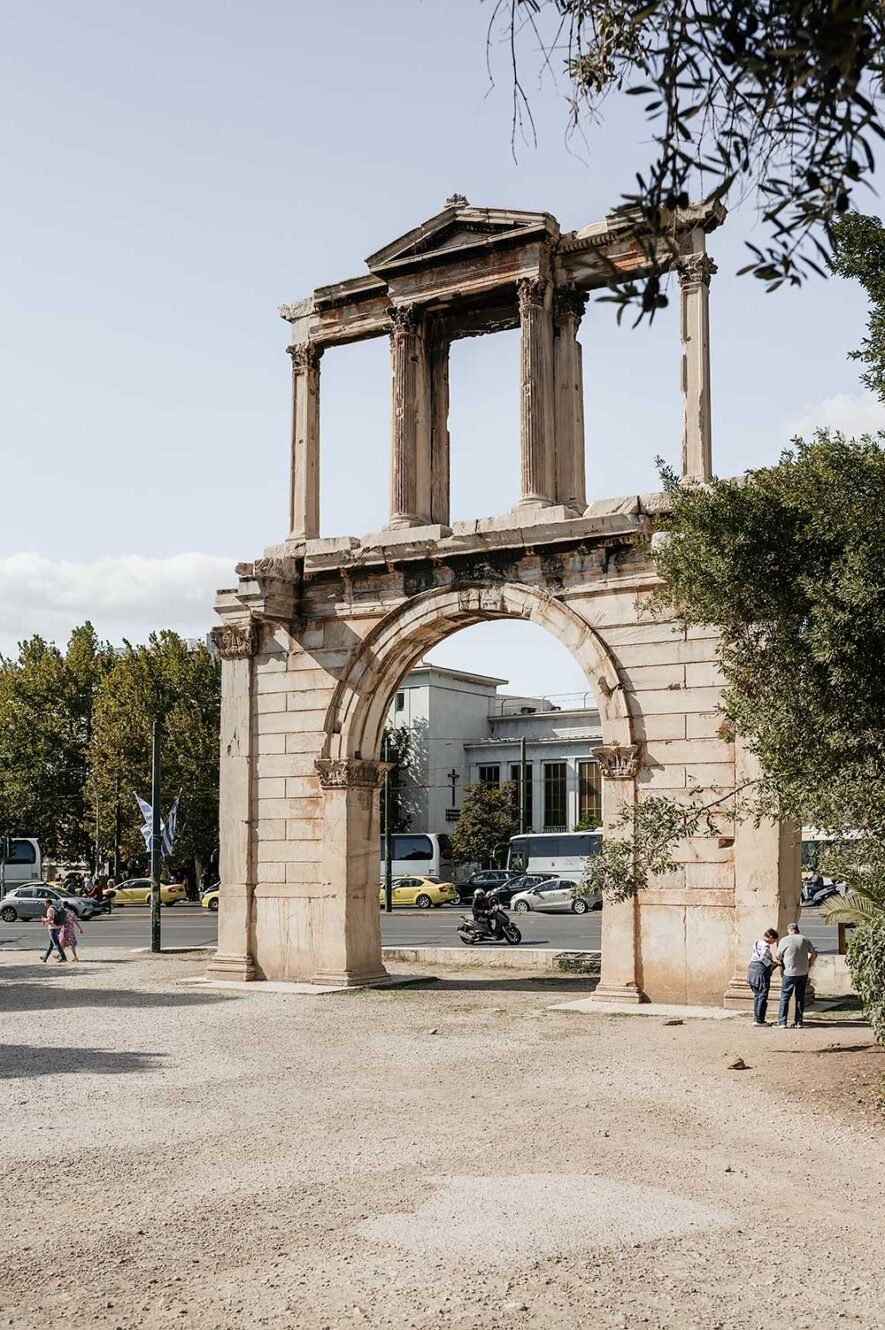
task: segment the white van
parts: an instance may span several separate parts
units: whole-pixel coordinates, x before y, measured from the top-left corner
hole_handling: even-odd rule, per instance
[[[4,863],[0,864],[0,883],[3,893],[13,888],[42,880],[42,856],[38,841],[31,838],[12,838],[11,843],[11,854]]]

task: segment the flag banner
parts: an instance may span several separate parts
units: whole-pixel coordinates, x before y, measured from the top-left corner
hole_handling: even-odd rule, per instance
[[[136,793],[135,798],[144,820],[141,831],[147,850],[151,853],[152,847],[152,833],[153,813],[152,806],[144,800]],[[167,828],[161,817],[160,823],[161,855],[168,856],[171,852],[171,838],[169,838],[169,846],[167,850]],[[176,816],[178,799],[173,806]]]
[[[163,828],[162,839],[162,852],[165,857],[171,857],[173,848],[176,829],[178,807],[181,791],[175,799],[169,812],[167,821]]]

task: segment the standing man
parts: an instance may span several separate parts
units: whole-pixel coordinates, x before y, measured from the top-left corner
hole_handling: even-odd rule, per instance
[[[792,1028],[803,1029],[805,995],[810,967],[817,958],[817,953],[810,941],[801,933],[798,925],[794,923],[789,925],[787,936],[778,945],[777,951],[778,959],[783,967],[782,986],[777,1027],[786,1028],[790,996],[795,995],[795,1018]]]

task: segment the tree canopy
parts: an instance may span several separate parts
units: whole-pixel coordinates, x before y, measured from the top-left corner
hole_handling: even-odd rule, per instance
[[[494,864],[496,851],[519,831],[516,784],[510,781],[500,785],[478,782],[468,785],[465,789],[458,821],[455,825],[451,838],[453,856],[458,863],[476,863],[484,867]]]
[[[869,0],[743,0],[718,5],[705,0],[494,0],[487,46],[491,70],[498,41],[504,39],[513,82],[513,139],[534,134],[525,69],[566,73],[570,86],[571,125],[582,128],[600,118],[607,98],[618,92],[640,99],[651,130],[652,159],[631,190],[623,188],[619,209],[652,259],[651,276],[617,291],[614,298],[650,314],[667,299],[659,288],[663,262],[654,257],[675,210],[697,197],[724,202],[756,192],[763,242],[750,245],[747,269],[772,289],[785,282],[799,285],[810,272],[825,272],[834,222],[850,208],[854,191],[873,176],[877,140],[885,136],[880,116],[885,53],[885,8]]]
[[[153,635],[148,644],[117,651],[98,641],[91,623],[74,629],[65,652],[36,635],[20,645],[17,659],[0,660],[0,833],[38,838],[46,855],[70,861],[92,860],[97,829],[100,848],[109,854],[114,841],[115,804],[120,800],[122,854],[127,861],[144,853],[135,791],[149,799],[151,732],[154,716],[163,718],[163,812],[181,789],[175,857],[179,862],[193,856],[206,860],[217,844],[218,732],[220,702],[220,663],[202,647],[193,650],[173,632]]]

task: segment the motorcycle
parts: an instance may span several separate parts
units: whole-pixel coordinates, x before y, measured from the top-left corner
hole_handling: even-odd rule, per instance
[[[477,943],[504,941],[511,945],[518,945],[522,939],[521,932],[499,904],[493,904],[487,917],[479,920],[471,916],[462,916],[462,922],[458,928],[458,936],[464,945],[473,945]]]
[[[820,906],[823,902],[834,896],[842,894],[835,883],[822,883],[818,885],[809,883],[803,888],[802,897],[802,906],[812,908]]]

